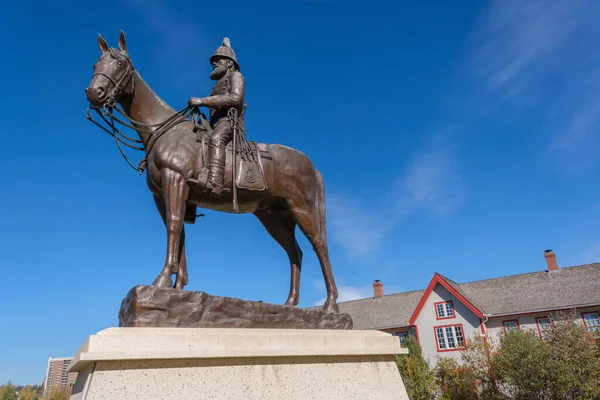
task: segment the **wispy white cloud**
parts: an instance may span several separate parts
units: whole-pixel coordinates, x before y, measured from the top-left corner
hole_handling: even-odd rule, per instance
[[[399,212],[407,214],[421,210],[433,214],[445,214],[455,211],[462,203],[466,195],[466,187],[459,171],[459,167],[454,146],[449,140],[447,135],[436,135],[423,149],[414,156],[398,182],[394,194],[397,198],[397,208]]]
[[[374,291],[372,284],[367,285],[356,286],[346,285],[337,285],[338,293],[338,297],[337,301],[340,302],[349,301],[373,297]],[[393,285],[389,285],[384,284],[384,295],[402,292],[404,289]],[[325,293],[325,287],[322,281],[314,281],[313,286],[319,290],[319,292]],[[324,304],[326,297],[325,295],[313,304],[313,306],[318,306]]]
[[[212,42],[210,37],[200,30],[198,20],[190,19],[178,14],[168,3],[160,0],[124,0],[124,4],[139,13],[143,22],[147,29],[156,35],[154,49],[156,60],[171,71],[173,76],[172,82],[179,85],[189,85],[190,80],[197,79],[199,71],[203,69],[210,70],[208,59],[221,42]]]
[[[576,259],[576,264],[586,264],[591,263],[600,262],[600,239],[596,239],[596,240],[589,244],[579,255]]]
[[[352,256],[360,256],[371,252],[379,248],[386,233],[391,228],[390,221],[385,219],[377,210],[373,209],[372,204],[368,203],[363,204],[360,200],[349,195],[332,195],[327,197],[327,211],[328,229],[331,233],[332,240],[341,246]]]
[[[597,2],[590,0],[563,1],[559,0],[496,0],[491,2],[490,6],[479,22],[475,40],[479,42],[474,59],[476,73],[485,80],[490,90],[510,91],[517,87],[523,87],[528,81],[542,78],[539,74],[552,74],[557,61],[562,64],[561,56],[568,50],[571,38],[581,32],[582,25],[595,22],[594,11],[598,11]]]
[[[364,286],[356,287],[350,286],[338,285],[338,297],[337,301],[341,302],[362,299],[374,296],[373,295],[373,290],[372,286]],[[326,299],[326,295],[314,303],[314,307],[315,306],[323,305]]]
[[[339,194],[329,195],[327,201],[328,226],[332,240],[342,247],[352,256],[361,256],[369,254],[380,248],[384,241],[406,216],[421,212],[431,215],[448,214],[458,209],[466,196],[466,187],[460,173],[455,148],[447,135],[435,135],[422,149],[414,154],[403,171],[399,171],[396,183],[389,191],[379,198],[362,201],[357,195]]]
[[[600,36],[600,2],[593,0],[494,0],[480,20],[474,35],[475,42],[472,69],[476,77],[482,81],[486,93],[502,101],[519,101],[523,104],[535,104],[538,110],[542,110],[541,125],[538,130],[547,132],[548,140],[547,153],[558,157],[561,171],[576,170],[597,161],[596,153],[600,150],[600,139],[596,133],[600,127],[600,58],[596,39]]]

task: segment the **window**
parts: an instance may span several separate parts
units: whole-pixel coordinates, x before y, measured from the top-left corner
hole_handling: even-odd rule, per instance
[[[520,327],[518,321],[519,320],[507,320],[502,322],[505,332],[507,332],[510,330],[519,329]]]
[[[394,332],[393,335],[398,336],[399,339],[401,344],[402,345],[404,346],[408,337],[408,332],[404,331],[400,332]]]
[[[434,303],[435,308],[436,312],[436,319],[441,319],[454,318],[455,316],[454,312],[453,303],[452,301],[449,301],[445,302],[438,302]]]
[[[465,348],[464,341],[463,329],[462,325],[453,325],[449,326],[434,327],[438,352],[443,351],[450,351],[461,348]]]
[[[590,312],[586,313],[582,313],[582,318],[589,332],[600,332],[600,322],[599,313],[597,312]]]
[[[552,327],[552,322],[550,318],[548,317],[538,317],[537,319],[536,317],[536,322],[540,336],[540,337],[544,337],[546,334],[548,329]]]

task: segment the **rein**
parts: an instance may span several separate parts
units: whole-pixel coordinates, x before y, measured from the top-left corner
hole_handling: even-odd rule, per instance
[[[154,124],[148,124],[137,121],[129,117],[121,108],[117,106],[117,100],[131,81],[134,92],[135,86],[135,82],[133,78],[134,67],[128,57],[122,53],[118,55],[128,60],[128,66],[122,77],[116,82],[110,77],[103,73],[96,73],[93,75],[100,75],[106,77],[113,85],[113,89],[102,108],[90,105],[87,110],[87,119],[89,120],[113,137],[118,148],[125,161],[135,170],[142,174],[147,166],[147,156],[152,150],[156,142],[163,134],[176,125],[187,120],[189,115],[199,113],[198,107],[186,107],[178,111],[168,118],[161,122]],[[147,144],[144,146],[142,141],[138,139],[132,138],[124,134],[115,126],[115,122],[125,127],[141,132],[151,134]],[[145,151],[146,155],[136,168],[128,159],[123,150],[121,144],[138,151]],[[93,119],[90,110],[94,110],[104,122],[111,130],[108,129]],[[126,122],[112,114],[114,109],[129,122]],[[116,59],[119,56],[111,54]],[[196,125],[196,119],[192,120]]]
[[[188,120],[188,116],[194,112],[197,107],[186,107],[175,113],[172,116],[161,122],[156,124],[145,124],[128,117],[119,107],[106,105],[101,109],[97,107],[89,106],[87,110],[87,119],[99,127],[113,137],[118,148],[121,154],[130,167],[142,174],[147,166],[147,156],[153,148],[157,140],[166,132],[181,122]],[[115,126],[115,122],[125,127],[141,132],[151,134],[147,144],[143,146],[142,141],[138,139],[132,138],[124,134]],[[138,151],[145,151],[146,155],[139,163],[137,167],[132,164],[122,149],[121,144]],[[99,116],[111,129],[111,131],[93,119],[90,110],[94,110]],[[113,115],[113,109],[115,110],[130,122],[130,124]],[[140,147],[134,144],[142,144]]]

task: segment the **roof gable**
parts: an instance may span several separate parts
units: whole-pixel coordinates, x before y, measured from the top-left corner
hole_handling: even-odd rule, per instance
[[[409,325],[415,325],[416,320],[431,293],[437,284],[441,285],[460,301],[467,308],[480,318],[483,318],[483,312],[478,308],[466,297],[458,284],[444,277],[436,272],[427,288],[423,294],[409,321]]]

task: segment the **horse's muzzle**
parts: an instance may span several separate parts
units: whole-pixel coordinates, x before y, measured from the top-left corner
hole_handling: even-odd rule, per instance
[[[106,98],[106,91],[103,86],[98,86],[94,88],[89,87],[85,89],[86,96],[90,104],[97,106],[101,105]]]

